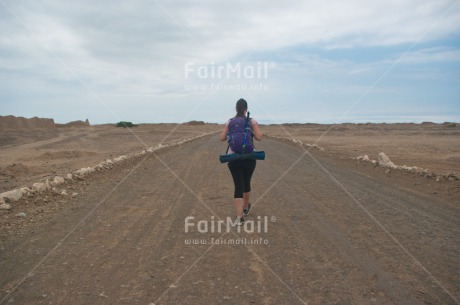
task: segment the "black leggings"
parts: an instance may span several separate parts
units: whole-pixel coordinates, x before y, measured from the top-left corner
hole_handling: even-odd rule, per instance
[[[237,160],[229,162],[228,165],[233,178],[235,188],[234,193],[234,198],[243,198],[243,192],[250,192],[251,188],[250,181],[251,183],[251,178],[256,166],[256,160],[252,159],[244,159],[240,160]]]

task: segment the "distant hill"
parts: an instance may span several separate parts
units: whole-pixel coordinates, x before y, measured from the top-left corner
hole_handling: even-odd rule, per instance
[[[203,121],[198,121],[192,120],[194,121],[190,121],[184,124],[195,126],[198,125],[205,125],[205,122]]]
[[[54,119],[46,118],[42,118],[34,117],[29,119],[22,117],[18,117],[11,115],[6,116],[0,116],[0,129],[3,130],[30,129],[54,129],[58,127],[89,127],[90,125],[89,120],[83,121],[79,120],[70,122],[65,124],[55,124]]]
[[[42,118],[34,117],[29,119],[22,117],[18,117],[11,115],[6,116],[0,116],[0,128],[3,129],[52,129],[57,128],[53,119],[46,118]]]
[[[80,120],[74,121],[64,124],[57,124],[58,127],[87,127],[91,126],[88,119],[85,120],[87,121],[82,121]]]

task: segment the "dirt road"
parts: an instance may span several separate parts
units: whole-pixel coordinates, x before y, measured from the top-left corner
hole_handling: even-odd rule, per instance
[[[249,224],[240,234],[234,227],[228,234],[224,225],[218,234],[216,223],[233,215],[231,177],[226,166],[218,163],[217,158],[224,148],[214,135],[150,156],[135,163],[92,177],[90,181],[81,182],[82,195],[75,200],[50,212],[45,221],[38,218],[17,232],[3,237],[0,252],[0,304],[253,304],[456,304],[460,297],[460,228],[458,204],[418,193],[357,171],[333,159],[305,154],[301,148],[271,139],[264,140],[257,148],[267,150],[267,160],[258,162],[253,182],[253,210],[247,220],[253,220],[253,233]]]

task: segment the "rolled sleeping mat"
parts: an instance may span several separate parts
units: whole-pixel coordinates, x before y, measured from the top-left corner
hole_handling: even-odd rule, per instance
[[[265,152],[263,151],[253,151],[253,152],[245,154],[240,154],[234,153],[221,155],[220,154],[219,159],[221,163],[224,163],[237,160],[245,159],[249,159],[264,160],[265,158]]]

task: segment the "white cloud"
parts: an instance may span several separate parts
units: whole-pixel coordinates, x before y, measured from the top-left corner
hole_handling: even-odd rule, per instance
[[[446,63],[453,62],[460,62],[460,50],[443,47],[435,47],[433,48],[427,48],[418,50],[411,53],[404,57],[403,62],[406,63],[418,64],[431,63],[442,62]]]
[[[102,1],[83,1],[67,2],[51,1],[5,1],[15,16],[4,7],[0,7],[0,26],[5,34],[0,37],[0,73],[16,76],[5,78],[10,88],[43,85],[40,89],[42,96],[47,89],[53,94],[60,90],[76,99],[78,94],[86,97],[94,92],[101,97],[120,96],[147,96],[178,99],[196,93],[184,91],[184,64],[191,61],[201,64],[243,61],[254,61],[254,54],[263,53],[269,55],[284,49],[291,49],[298,46],[320,50],[347,49],[427,43],[455,35],[459,32],[460,6],[451,7],[456,1],[449,0],[431,1],[410,0],[374,1],[355,0],[343,1],[246,1],[218,2],[209,0],[197,1],[168,1],[142,0],[126,2]],[[393,58],[384,58],[372,63],[361,64],[348,60],[333,60],[324,58],[321,54],[304,54],[302,50],[290,53],[274,68],[270,81],[279,88],[290,88],[290,83],[316,83],[328,81],[345,90],[349,82],[339,85],[342,78],[375,75]],[[417,64],[425,62],[457,61],[460,53],[456,48],[428,48],[406,56],[403,62]],[[71,83],[80,90],[67,90]],[[322,92],[325,87],[308,88]],[[358,84],[351,87],[355,91],[363,85]],[[290,94],[300,96],[302,91]],[[16,17],[26,25],[27,30]]]

